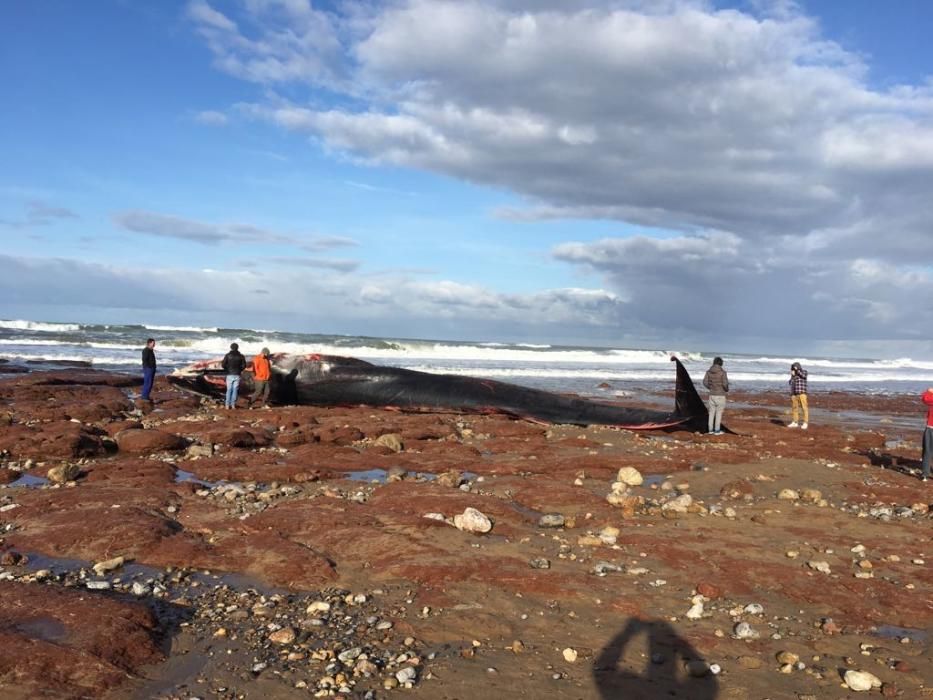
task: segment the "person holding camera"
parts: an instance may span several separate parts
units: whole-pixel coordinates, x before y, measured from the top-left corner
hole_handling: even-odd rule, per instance
[[[787,427],[794,428],[799,427],[805,431],[808,427],[807,371],[803,368],[799,362],[794,362],[791,366],[791,375],[789,380],[792,408],[792,421]],[[802,422],[798,423],[798,419],[800,415],[802,409]]]

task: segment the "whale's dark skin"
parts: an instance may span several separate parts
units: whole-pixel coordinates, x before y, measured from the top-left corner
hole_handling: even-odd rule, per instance
[[[672,412],[626,407],[538,390],[502,382],[462,376],[433,374],[399,368],[375,365],[358,359],[324,355],[299,356],[280,354],[272,356],[271,398],[273,404],[335,406],[369,405],[408,411],[421,411],[504,414],[539,422],[580,425],[607,425],[633,429],[679,428],[702,429],[706,426],[707,410],[685,368],[675,357],[670,358],[676,365],[675,407]],[[218,359],[188,366],[169,375],[168,380],[179,388],[222,399],[225,391],[224,373]],[[240,397],[248,396],[252,389],[252,377],[248,371],[242,375]]]

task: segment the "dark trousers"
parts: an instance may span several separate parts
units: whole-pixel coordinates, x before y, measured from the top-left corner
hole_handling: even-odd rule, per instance
[[[156,369],[149,367],[143,367],[143,385],[141,393],[141,398],[145,400],[149,400],[152,387],[153,386]]]
[[[254,380],[254,391],[249,400],[250,405],[261,398],[263,405],[268,405],[270,393],[270,384],[269,380]]]
[[[922,476],[929,478],[931,469],[931,460],[933,460],[933,426],[927,426],[924,431],[922,444],[923,448],[922,457]]]

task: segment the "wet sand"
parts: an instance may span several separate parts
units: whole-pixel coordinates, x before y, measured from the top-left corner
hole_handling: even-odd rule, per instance
[[[736,394],[724,421],[737,434],[720,436],[539,425],[497,416],[406,414],[363,407],[332,409],[297,407],[229,411],[157,381],[154,407],[132,401],[137,379],[80,369],[19,374],[0,379],[0,687],[3,698],[302,698],[335,696],[385,698],[846,698],[861,694],[845,686],[846,671],[870,672],[880,685],[863,694],[910,698],[933,697],[933,594],[931,484],[917,479],[923,413],[917,400],[830,392],[813,396],[809,431],[787,429],[789,403],[783,394]],[[483,534],[456,528],[454,518],[470,507],[487,516],[492,528]],[[607,501],[622,467],[637,469],[644,483],[621,488]]]

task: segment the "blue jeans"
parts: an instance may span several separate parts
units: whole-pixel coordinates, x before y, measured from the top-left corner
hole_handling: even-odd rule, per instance
[[[235,407],[241,377],[238,375],[226,375],[226,394],[225,407]]]
[[[141,393],[141,398],[144,400],[149,400],[151,390],[153,386],[156,369],[149,367],[143,367],[143,385]]]

